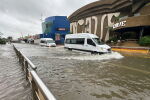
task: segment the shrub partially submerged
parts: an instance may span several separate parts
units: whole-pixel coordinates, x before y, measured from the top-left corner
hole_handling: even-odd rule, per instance
[[[150,36],[145,36],[141,38],[139,42],[140,45],[143,46],[150,46]]]

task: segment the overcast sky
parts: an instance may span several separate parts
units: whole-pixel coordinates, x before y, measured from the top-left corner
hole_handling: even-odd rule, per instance
[[[43,15],[43,19],[49,16],[59,16],[63,15],[64,16],[68,16],[74,12],[74,11],[87,4],[98,0],[0,0],[0,32],[4,33],[3,37],[4,35],[5,37],[9,36],[13,36],[14,38],[19,37],[21,37],[21,33],[23,36],[35,34],[39,34],[42,32],[41,25],[41,15]]]

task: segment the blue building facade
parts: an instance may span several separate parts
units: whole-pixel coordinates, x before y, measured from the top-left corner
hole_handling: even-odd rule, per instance
[[[44,22],[42,24],[42,28],[43,34],[40,35],[40,38],[53,38],[57,44],[62,44],[64,43],[65,35],[69,33],[70,31],[70,23],[66,16],[52,16],[47,18],[46,18]]]

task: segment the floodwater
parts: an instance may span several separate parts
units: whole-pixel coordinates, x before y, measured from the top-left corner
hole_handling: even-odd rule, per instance
[[[37,45],[21,44],[15,44],[17,48],[23,52],[37,67],[37,72],[41,78],[51,91],[58,100],[150,100],[150,58],[142,56],[133,56],[123,55],[114,51],[112,54],[96,55],[92,55],[89,53],[80,52],[76,51],[69,51],[60,46],[61,47],[50,47],[52,48],[45,47],[41,47]]]
[[[10,44],[6,45],[0,45],[0,100],[31,100],[31,90],[29,85],[22,70],[20,65],[19,64],[15,53],[13,49],[12,45],[8,45]]]

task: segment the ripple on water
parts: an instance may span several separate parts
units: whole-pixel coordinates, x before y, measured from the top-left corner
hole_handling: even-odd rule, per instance
[[[124,57],[120,54],[116,52],[111,53],[113,54],[96,55],[92,55],[89,53],[85,53],[81,52],[64,50],[63,48],[34,48],[36,49],[26,46],[24,46],[24,52],[29,52],[29,49],[31,54],[32,55],[28,55],[33,63],[38,67],[37,71],[40,76],[56,97],[59,100],[114,100],[120,100],[124,99],[124,100],[128,99],[135,100],[149,100],[146,98],[150,97],[150,76],[142,73],[127,69],[120,67],[116,67],[115,64],[118,64],[123,65],[125,62],[128,66],[130,62],[132,68],[133,62],[137,62],[134,65],[135,67],[140,65],[138,64],[141,63],[147,65],[149,65],[142,62],[147,62],[147,61],[139,59],[139,60],[128,57]],[[35,53],[31,53],[35,51],[37,52]],[[113,63],[114,65],[111,64]]]
[[[72,60],[70,59],[77,60],[93,60],[93,61],[97,60],[101,61],[99,60],[107,60],[116,59],[120,59],[124,57],[119,53],[117,52],[113,52],[109,54],[103,54],[101,55],[97,54],[93,55],[89,54],[80,55],[76,56],[78,55],[72,56],[58,57],[50,57],[53,58],[65,59]]]
[[[12,46],[10,45],[6,45],[0,48],[0,72],[1,70],[0,77],[0,100],[31,100],[32,98],[31,93],[31,89],[28,83],[25,78],[25,76],[22,70],[20,65],[19,64],[17,58],[16,60],[16,55],[14,51]]]

